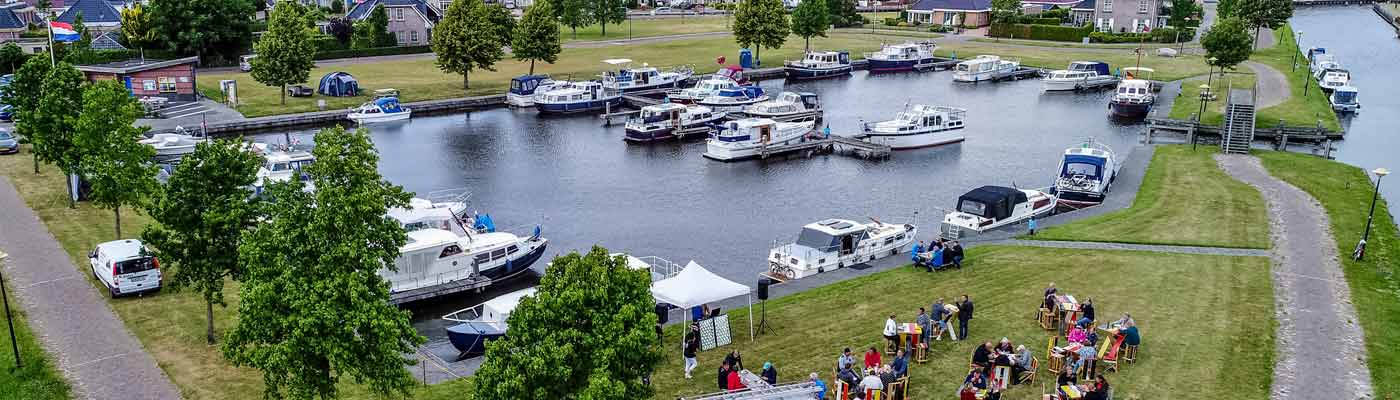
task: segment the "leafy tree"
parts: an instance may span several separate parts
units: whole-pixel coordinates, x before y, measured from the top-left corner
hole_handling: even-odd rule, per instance
[[[137,47],[143,60],[144,60],[144,47],[154,42],[156,38],[153,26],[151,14],[146,12],[143,6],[139,2],[121,10],[121,31],[128,45]]]
[[[86,87],[82,95],[82,110],[77,119],[74,145],[82,155],[80,166],[83,176],[91,185],[90,198],[97,206],[114,210],[116,238],[122,238],[120,214],[121,207],[142,204],[158,185],[155,179],[157,168],[148,162],[155,154],[155,149],[139,142],[148,127],[137,127],[132,124],[143,114],[142,107],[121,82],[114,80],[103,80]]]
[[[1215,25],[1209,29],[1202,39],[1202,46],[1207,52],[1207,57],[1217,59],[1212,65],[1223,68],[1232,68],[1248,59],[1252,52],[1253,44],[1245,24],[1240,18],[1232,17],[1217,21]]]
[[[588,9],[591,0],[559,0],[558,15],[561,24],[570,28],[575,39],[577,38],[577,28],[579,27],[591,25],[594,20]]]
[[[556,21],[553,0],[538,0],[526,9],[519,23],[515,25],[511,46],[512,54],[516,60],[528,60],[530,64],[529,74],[533,74],[536,60],[552,64],[557,60],[559,54],[562,50],[559,40],[559,28]]]
[[[624,258],[610,256],[606,249],[595,247],[586,255],[573,253],[554,259],[533,296],[524,299],[508,318],[510,336],[487,344],[486,360],[476,375],[474,398],[486,399],[622,399],[651,397],[651,389],[642,382],[660,360],[655,331],[654,299],[651,294],[649,272],[629,268]]]
[[[592,21],[599,24],[601,28],[601,35],[606,38],[606,28],[608,24],[620,24],[626,20],[626,11],[623,0],[588,0],[588,8]]]
[[[15,123],[15,133],[25,141],[34,145],[31,155],[33,156],[34,174],[40,173],[39,160],[49,160],[41,150],[44,145],[40,143],[50,131],[43,126],[44,119],[39,116],[40,101],[45,93],[44,83],[53,67],[45,54],[39,54],[25,61],[15,73],[15,77],[6,89],[0,92],[0,100],[13,108],[13,119]]]
[[[863,19],[856,10],[856,0],[827,0],[829,19],[833,26],[838,27],[847,27],[859,25],[863,24]]]
[[[789,22],[781,0],[741,0],[735,12],[735,21],[733,32],[737,43],[743,47],[755,49],[755,58],[759,59],[759,52],[762,47],[777,48],[781,47],[790,33]]]
[[[48,73],[42,83],[42,94],[36,107],[21,114],[21,119],[32,121],[31,129],[25,129],[38,159],[55,164],[67,176],[80,172],[82,154],[75,145],[76,124],[79,118],[79,112],[83,107],[83,92],[84,74],[66,62],[61,62]],[[71,180],[64,179],[65,185],[70,189],[67,193],[71,193]],[[75,206],[72,197],[68,196],[71,208]]]
[[[24,64],[28,56],[24,53],[20,47],[13,42],[9,42],[0,47],[0,72],[7,74],[15,73],[20,66]],[[0,91],[1,94],[5,91]]]
[[[395,35],[387,30],[388,20],[387,12],[381,4],[376,6],[365,19],[356,23],[354,27],[351,47],[357,49],[383,47],[391,47],[397,45],[397,39]]]
[[[166,49],[179,54],[197,54],[206,64],[216,64],[228,60],[234,60],[244,52],[252,38],[251,26],[255,10],[255,4],[263,1],[235,0],[153,0],[149,3],[153,27],[157,37],[164,40]]]
[[[254,46],[257,56],[251,60],[251,75],[256,81],[269,86],[281,86],[281,104],[285,104],[286,85],[304,82],[309,78],[309,72],[314,66],[314,56],[316,49],[312,42],[312,28],[307,27],[303,18],[305,13],[304,6],[292,1],[283,3],[273,8],[269,16],[268,30]]]
[[[513,32],[515,28],[516,22],[510,11],[497,2],[496,4],[483,4],[487,17],[490,21],[490,25],[496,33],[502,46],[509,46],[512,42]]]
[[[313,153],[318,161],[307,168],[316,189],[312,192],[302,191],[305,184],[298,180],[270,184],[267,193],[277,201],[262,203],[258,224],[241,236],[238,253],[244,269],[238,325],[224,337],[223,355],[237,366],[249,366],[262,370],[266,398],[312,399],[336,398],[338,381],[345,375],[384,397],[396,392],[406,395],[416,383],[405,367],[416,363],[403,355],[425,341],[410,325],[409,313],[389,303],[389,283],[375,272],[382,268],[396,268],[395,260],[408,238],[399,224],[385,216],[390,207],[407,207],[409,195],[383,179],[376,168],[379,159],[366,129],[347,131],[338,126],[317,132]]]
[[[1196,4],[1194,0],[1171,0],[1169,17],[1168,21],[1168,25],[1179,29],[1183,29],[1187,27],[1187,22],[1188,18],[1195,17],[1201,8]]]
[[[1217,16],[1217,21],[1226,18],[1236,16],[1235,13],[1238,8],[1240,3],[1243,0],[1218,0],[1216,8]]]
[[[463,78],[463,89],[469,89],[469,73],[477,69],[495,71],[494,64],[505,56],[503,47],[507,44],[500,41],[499,28],[495,26],[491,17],[491,11],[479,0],[456,0],[449,7],[443,19],[438,23],[433,31],[432,48],[437,57],[435,63],[444,72],[461,74]]]
[[[1291,0],[1240,0],[1236,13],[1238,17],[1242,19],[1248,27],[1254,29],[1254,45],[1257,46],[1258,38],[1261,29],[1265,27],[1276,29],[1286,23],[1293,14],[1293,5]]]
[[[792,29],[793,33],[804,38],[804,50],[810,50],[810,37],[815,36],[826,37],[826,31],[830,25],[828,14],[828,9],[824,0],[805,0],[798,5],[792,13]]]
[[[991,16],[992,22],[1000,24],[1013,23],[1023,14],[1022,6],[1020,0],[991,0]]]
[[[260,160],[256,154],[244,150],[241,140],[220,140],[198,144],[193,153],[184,157],[181,164],[170,177],[163,195],[156,199],[148,211],[155,223],[148,225],[142,235],[143,241],[151,245],[166,267],[169,286],[176,290],[188,288],[198,292],[206,302],[206,336],[209,344],[215,343],[213,305],[226,306],[223,295],[225,279],[242,280],[242,269],[238,257],[239,236],[255,224],[254,204],[249,202],[252,192],[248,188],[254,183]]]
[[[330,12],[336,15],[343,15],[345,11],[344,6],[344,2],[341,0],[332,0],[329,9]]]
[[[354,33],[354,24],[347,18],[331,18],[327,25],[327,33],[343,45],[347,45],[351,43],[352,37]]]

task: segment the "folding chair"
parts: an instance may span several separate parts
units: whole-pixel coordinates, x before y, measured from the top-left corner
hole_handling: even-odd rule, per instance
[[[1125,347],[1124,360],[1130,364],[1134,363],[1139,349],[1139,345],[1129,345]]]
[[[850,396],[849,385],[845,382],[836,377],[832,386],[833,393],[833,398],[837,400],[850,400]]]
[[[1032,384],[1035,382],[1039,367],[1040,362],[1039,362],[1038,358],[1032,357],[1031,365],[1030,369],[1021,373],[1018,380],[1018,384]]]
[[[1044,330],[1053,330],[1057,329],[1056,314],[1043,307],[1039,309],[1039,317],[1038,319],[1040,324]]]
[[[1110,345],[1110,341],[1105,341],[1104,346],[1107,350],[1104,352],[1099,361],[1105,364],[1107,371],[1114,372],[1118,372],[1119,363],[1118,363],[1121,347],[1124,339],[1120,336],[1111,341],[1111,348]]]
[[[907,393],[907,386],[910,378],[906,375],[891,383],[889,391],[892,400],[908,400]]]
[[[867,389],[865,392],[865,400],[883,400],[884,391],[876,389]]]
[[[928,343],[923,343],[916,347],[915,352],[915,361],[920,364],[924,363],[928,361],[927,356],[927,351]]]

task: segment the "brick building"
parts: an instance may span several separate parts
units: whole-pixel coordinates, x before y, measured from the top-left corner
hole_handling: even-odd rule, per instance
[[[84,73],[89,81],[116,79],[124,84],[135,97],[163,97],[173,101],[196,101],[197,94],[195,85],[198,57],[187,57],[173,60],[131,60],[102,64],[77,66],[77,69]]]

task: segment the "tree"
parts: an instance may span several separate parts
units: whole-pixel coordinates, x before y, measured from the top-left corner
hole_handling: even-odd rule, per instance
[[[164,39],[166,49],[176,53],[197,55],[208,65],[236,59],[247,49],[252,37],[251,25],[255,11],[254,1],[244,0],[153,0],[149,3],[152,22],[156,37]]]
[[[20,47],[13,42],[9,42],[0,47],[0,72],[7,74],[15,73],[20,66],[24,64],[28,56],[24,53]],[[0,91],[1,94],[5,91]]]
[[[1232,17],[1217,21],[1215,25],[1209,29],[1202,39],[1202,46],[1207,52],[1207,57],[1217,59],[1212,65],[1223,68],[1232,68],[1248,59],[1252,52],[1252,41],[1244,23],[1240,18]]]
[[[332,0],[329,9],[330,12],[336,15],[343,15],[345,11],[344,6],[344,2],[340,0]]]
[[[351,47],[357,49],[383,47],[391,47],[397,45],[397,39],[395,35],[387,30],[388,18],[385,8],[381,5],[377,5],[365,19],[354,25]]]
[[[660,360],[655,330],[656,318],[652,311],[655,301],[649,290],[651,282],[648,271],[629,269],[624,257],[610,255],[606,249],[595,247],[585,256],[576,252],[554,259],[533,295],[522,300],[507,319],[511,334],[487,344],[486,360],[475,376],[474,397],[484,399],[622,399],[651,397],[651,389],[642,382]]]
[[[559,39],[559,29],[554,10],[553,0],[538,0],[527,8],[518,24],[515,25],[511,45],[512,54],[516,60],[528,60],[530,64],[529,74],[533,74],[536,60],[552,64],[557,60],[559,54],[562,50]]]
[[[735,22],[733,30],[736,41],[741,47],[751,48],[755,49],[755,58],[759,59],[759,51],[762,47],[777,48],[782,46],[790,32],[786,11],[782,4],[781,0],[742,0],[735,11]]]
[[[449,7],[445,15],[432,32],[432,49],[437,56],[435,63],[444,72],[461,74],[463,78],[463,89],[469,89],[469,73],[477,69],[495,71],[494,64],[505,56],[503,47],[508,43],[502,43],[498,28],[494,25],[490,15],[491,11],[479,0],[456,0]]]
[[[170,177],[163,194],[154,201],[148,211],[155,223],[147,226],[141,237],[144,242],[154,248],[156,254],[164,263],[169,287],[178,290],[189,288],[200,294],[206,302],[206,336],[209,344],[215,343],[213,305],[226,306],[223,295],[225,279],[242,280],[242,270],[238,256],[240,235],[255,225],[254,203],[249,202],[252,192],[249,188],[256,181],[256,173],[261,161],[256,154],[244,150],[241,140],[220,140],[198,144],[194,152],[184,157],[181,164]]]
[[[1181,29],[1185,29],[1189,18],[1196,16],[1200,9],[1194,0],[1171,0],[1169,17],[1168,21],[1168,25]]]
[[[828,9],[824,0],[805,0],[798,5],[792,13],[792,29],[793,33],[804,38],[804,50],[810,50],[810,37],[815,36],[826,37],[826,31],[830,25],[828,14]]]
[[[82,86],[85,80],[83,74],[67,62],[61,62],[47,74],[42,83],[42,94],[36,107],[21,114],[20,119],[32,121],[31,129],[26,129],[26,133],[33,146],[33,150],[40,160],[53,163],[67,176],[80,172],[82,153],[76,148],[74,139],[79,113],[83,106],[83,93]],[[71,193],[71,179],[64,179],[65,184],[70,190],[64,193]],[[75,207],[72,196],[67,196],[70,200],[70,207]]]
[[[558,15],[561,24],[570,28],[575,39],[577,38],[577,27],[587,26],[593,23],[592,15],[587,11],[591,0],[559,0]]]
[[[1216,7],[1217,16],[1216,17],[1217,21],[1222,19],[1236,16],[1235,13],[1241,0],[1219,0]]]
[[[354,24],[347,18],[337,18],[330,19],[327,25],[327,33],[343,45],[347,45],[351,43],[352,37],[354,33]]]
[[[143,6],[139,3],[135,3],[131,6],[121,10],[121,31],[128,45],[137,47],[141,57],[144,61],[144,47],[152,43],[155,39],[155,34],[152,22],[151,14],[146,12]]]
[[[510,11],[497,2],[496,4],[483,4],[487,18],[496,34],[499,42],[503,47],[511,45],[512,41],[513,32],[515,28],[516,22]]]
[[[139,142],[148,127],[137,127],[132,124],[144,113],[142,107],[121,82],[114,80],[103,80],[86,87],[82,95],[82,110],[77,119],[74,145],[81,154],[80,167],[83,176],[90,184],[91,190],[87,196],[99,207],[111,209],[114,213],[116,238],[122,238],[120,212],[121,207],[142,204],[158,185],[155,177],[158,169],[148,161],[155,155],[155,149]]]
[[[39,54],[25,61],[16,72],[10,86],[0,92],[0,100],[12,107],[16,134],[27,142],[33,144],[31,152],[35,174],[40,173],[39,160],[49,160],[40,150],[42,137],[51,132],[42,126],[44,121],[38,113],[40,101],[44,94],[44,82],[52,68],[50,62],[44,54]]]
[[[1242,19],[1248,27],[1254,29],[1254,45],[1257,46],[1259,31],[1265,27],[1276,29],[1286,23],[1293,14],[1292,0],[1241,0],[1236,11],[1238,17]]]
[[[417,383],[405,367],[416,363],[403,355],[425,341],[410,324],[409,313],[389,303],[389,283],[375,272],[382,268],[394,269],[400,247],[408,243],[406,234],[397,222],[385,217],[390,208],[408,206],[409,194],[384,180],[376,169],[379,159],[366,129],[347,131],[338,126],[317,132],[313,153],[318,161],[307,168],[316,191],[307,193],[301,180],[273,183],[266,192],[277,201],[262,202],[257,224],[241,236],[238,253],[244,270],[237,326],[226,335],[222,347],[224,356],[236,366],[249,366],[262,370],[266,398],[336,398],[339,378],[347,376],[385,397],[395,392],[406,395]]]
[[[312,42],[312,29],[306,25],[303,17],[305,12],[303,6],[293,1],[280,4],[272,9],[268,19],[268,30],[254,46],[257,56],[251,60],[251,75],[256,81],[269,86],[281,86],[281,104],[285,104],[286,85],[304,82],[309,78],[309,72],[314,66],[314,56],[316,49]]]
[[[623,0],[588,0],[588,8],[592,21],[600,25],[602,37],[606,38],[606,28],[608,24],[620,24],[626,20],[627,12],[624,5]]]
[[[856,0],[829,0],[827,3],[829,14],[829,18],[833,26],[838,27],[848,27],[862,24],[864,20],[859,14],[856,9]]]
[[[1013,23],[1023,14],[1022,6],[1020,0],[991,0],[992,23],[1003,24]]]
[[[72,64],[78,65],[94,63],[99,61],[91,51],[91,34],[85,25],[82,11],[78,11],[72,24],[74,31],[78,33],[80,38],[78,41],[70,43],[55,43],[55,47],[59,58]]]

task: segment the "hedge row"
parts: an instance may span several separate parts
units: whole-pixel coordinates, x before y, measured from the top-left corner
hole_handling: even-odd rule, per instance
[[[1026,16],[1019,19],[1019,22],[1023,24],[1040,25],[1060,25],[1062,21],[1058,18],[1042,18]]]
[[[424,46],[402,46],[356,49],[322,51],[318,51],[315,57],[316,60],[321,60],[378,56],[408,54],[432,53],[431,46]]]
[[[1093,29],[1092,26],[1087,25],[1079,27],[1052,25],[1010,24],[992,24],[987,35],[995,37],[1040,40],[1079,42],[1085,37],[1089,36]]]
[[[1188,29],[1181,31],[1179,37],[1176,29],[1168,27],[1158,28],[1148,33],[1117,33],[1095,32],[1091,33],[1090,37],[1093,42],[1100,43],[1131,43],[1140,42],[1165,43],[1176,43],[1178,39],[1183,42],[1192,40],[1195,34],[1195,29]]]

